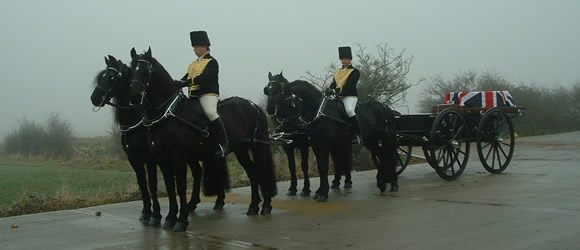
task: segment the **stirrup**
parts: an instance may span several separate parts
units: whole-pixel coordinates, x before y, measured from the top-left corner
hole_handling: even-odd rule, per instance
[[[352,140],[352,144],[361,144],[362,142],[361,138],[359,137],[361,136],[355,135],[353,139]]]
[[[221,158],[227,157],[226,156],[228,152],[227,151],[227,147],[224,147],[220,144],[218,144],[218,148],[219,147],[217,151],[215,152],[215,156]]]

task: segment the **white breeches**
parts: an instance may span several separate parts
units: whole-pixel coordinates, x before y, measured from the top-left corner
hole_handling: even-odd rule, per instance
[[[206,115],[210,121],[213,121],[219,118],[219,114],[217,112],[217,105],[219,101],[219,96],[214,95],[210,94],[206,94],[199,97],[199,100],[201,104],[203,110]]]
[[[359,99],[355,96],[347,96],[343,97],[340,97],[340,98],[343,103],[347,114],[349,118],[354,116],[356,115],[355,111],[358,100]]]

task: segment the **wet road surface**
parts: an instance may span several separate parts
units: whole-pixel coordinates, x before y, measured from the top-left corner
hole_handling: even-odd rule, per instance
[[[450,182],[440,179],[429,166],[422,164],[409,166],[400,178],[400,191],[396,193],[379,194],[374,182],[375,171],[353,173],[353,189],[349,191],[331,192],[328,203],[316,203],[309,198],[284,196],[289,182],[279,182],[280,195],[273,202],[273,215],[249,217],[245,215],[249,198],[249,188],[237,188],[227,195],[227,204],[223,211],[211,210],[213,198],[205,198],[195,213],[190,215],[190,225],[187,233],[172,233],[158,228],[145,226],[137,222],[142,202],[132,202],[0,219],[0,249],[270,249],[274,248],[289,249],[541,249],[580,249],[580,132],[555,135],[523,138],[517,139],[514,158],[504,174],[496,175],[487,174],[473,153],[466,170],[458,180]],[[317,179],[313,179],[312,187],[318,187]],[[101,216],[95,216],[96,211],[102,212]],[[161,205],[168,204],[164,198]],[[10,228],[15,223],[19,228]]]

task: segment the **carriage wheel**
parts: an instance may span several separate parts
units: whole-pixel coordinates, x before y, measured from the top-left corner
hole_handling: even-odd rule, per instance
[[[455,110],[447,109],[440,113],[436,118],[432,126],[431,133],[431,139],[428,158],[431,165],[440,177],[448,181],[457,179],[461,175],[465,168],[469,157],[470,142],[469,138],[470,132],[464,116]]]
[[[405,169],[408,165],[411,158],[412,147],[410,146],[398,146],[397,149],[398,156],[397,159],[397,163],[396,174],[397,176],[401,174]]]
[[[434,168],[433,165],[435,164],[432,164],[433,158],[431,155],[431,150],[430,152],[429,147],[423,146],[422,148],[424,156],[426,161],[432,168],[436,170],[435,166]]]
[[[498,108],[494,108],[486,112],[481,120],[477,134],[477,149],[480,161],[485,169],[492,174],[498,174],[502,172],[506,169],[512,158],[514,150],[515,144],[514,132],[513,125],[511,120],[504,111]]]

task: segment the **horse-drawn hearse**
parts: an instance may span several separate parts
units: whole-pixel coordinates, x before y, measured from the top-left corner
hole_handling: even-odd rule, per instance
[[[421,147],[427,163],[434,168],[439,176],[446,180],[455,180],[463,173],[469,158],[471,141],[476,143],[478,156],[484,168],[490,173],[497,174],[505,170],[511,161],[515,145],[515,134],[512,121],[514,117],[521,115],[527,108],[515,105],[511,96],[508,91],[477,91],[475,92],[451,92],[446,94],[445,103],[434,107],[431,113],[423,114],[397,114],[395,118],[399,155],[399,165],[397,169],[397,174],[401,174],[409,162],[413,147]]]

